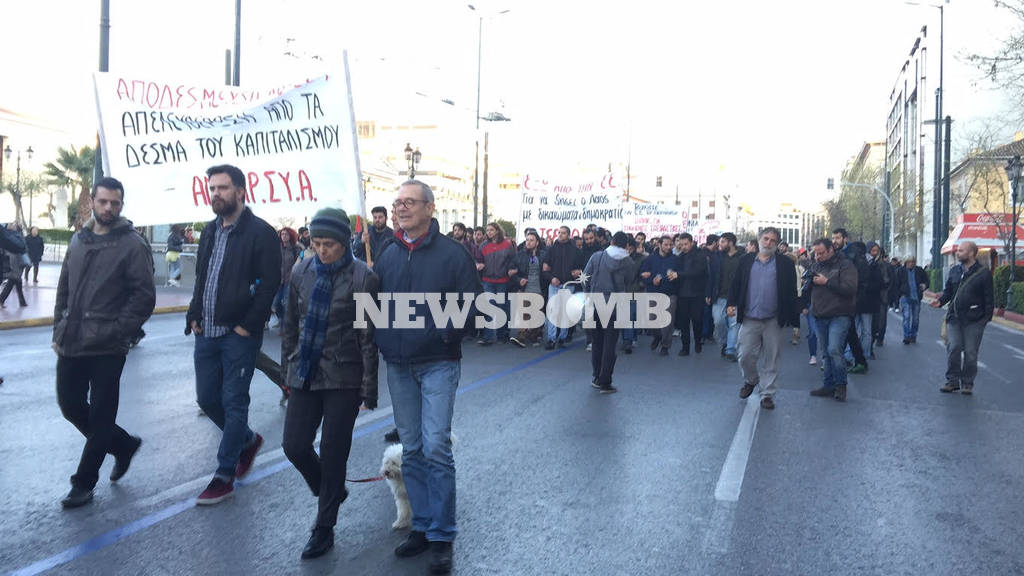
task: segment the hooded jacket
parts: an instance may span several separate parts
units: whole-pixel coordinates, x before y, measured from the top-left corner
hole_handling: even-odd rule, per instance
[[[590,293],[600,293],[608,296],[613,293],[627,292],[630,273],[633,269],[633,263],[625,249],[613,245],[604,250],[593,254],[584,269],[584,273],[588,278],[586,291]]]
[[[389,245],[375,262],[373,271],[379,276],[381,293],[442,293],[441,307],[458,305],[460,309],[465,305],[461,295],[467,293],[474,295],[481,293],[482,287],[472,258],[460,243],[440,233],[437,219],[432,219],[428,233],[411,244],[404,240],[401,229],[395,233],[396,242]],[[423,328],[394,328],[390,326],[377,326],[376,341],[385,361],[404,364],[461,359],[461,342],[467,328],[472,328],[474,320],[474,310],[471,305],[465,326],[454,326],[452,322],[441,326],[436,325],[426,303],[413,303],[411,316],[423,318]],[[388,307],[388,319],[394,321],[395,303],[391,301],[380,304]],[[459,293],[458,302],[447,303],[446,293]]]
[[[115,221],[107,235],[94,234],[95,221],[91,219],[71,238],[59,277],[54,314],[53,342],[59,355],[67,357],[111,355],[127,355],[129,342],[151,315],[155,305],[155,291],[151,250],[143,238],[135,231],[131,222],[123,217]]]

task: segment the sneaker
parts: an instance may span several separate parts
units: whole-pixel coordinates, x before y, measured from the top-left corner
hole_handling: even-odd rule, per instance
[[[973,393],[973,384],[964,384],[961,388],[961,394],[964,395],[972,395]]]
[[[944,386],[940,388],[940,392],[947,393],[951,393],[956,392],[961,390],[959,383],[955,382],[947,382]]]
[[[64,509],[70,509],[80,507],[90,503],[93,499],[93,490],[76,487],[73,486],[67,496],[62,499],[61,504]]]
[[[253,441],[250,445],[245,447],[240,454],[239,461],[236,467],[236,478],[240,479],[245,477],[251,472],[256,455],[263,444],[263,438],[260,434],[256,433]]]
[[[835,393],[834,388],[824,387],[824,386],[813,390],[809,392],[811,396],[822,397],[834,397]]]
[[[480,345],[486,347],[492,346],[494,343],[493,341],[481,340],[479,340],[478,343]]]
[[[800,344],[800,337],[798,336],[793,336],[791,340],[791,345],[796,346]]]
[[[848,370],[848,374],[862,374],[867,372],[868,368],[866,364],[856,364]]]
[[[399,443],[400,441],[399,433],[397,429],[398,428],[394,428],[385,434],[384,438],[386,442],[393,443]]]
[[[835,387],[834,395],[834,399],[840,402],[845,402],[847,397],[847,385],[839,385]]]
[[[479,338],[476,343],[479,345],[485,345],[486,343],[486,342],[483,338]]]
[[[817,360],[815,356],[811,356],[809,360],[809,365],[813,365],[812,366],[817,364]]]
[[[313,529],[310,537],[301,554],[301,559],[312,559],[322,556],[334,546],[334,535],[333,528],[328,526],[318,526]]]
[[[553,350],[555,347],[555,343],[552,341],[547,341],[544,346],[545,351],[546,350]]]
[[[772,396],[765,396],[761,398],[760,405],[763,409],[771,410],[775,408],[775,406]]]
[[[409,534],[406,540],[395,549],[395,555],[404,558],[416,556],[427,550],[430,544],[427,540],[424,532],[412,530]]]
[[[599,390],[601,389],[601,387],[598,383],[597,385],[597,377],[593,377],[592,380],[592,387]]]
[[[525,343],[514,337],[512,337],[508,340],[512,343],[520,347],[520,348],[524,348],[527,347],[526,343]]]
[[[219,477],[214,477],[204,491],[196,498],[196,505],[214,505],[232,496],[234,491],[234,480],[224,480]]]
[[[430,543],[431,557],[429,565],[430,574],[439,575],[448,574],[452,571],[453,561],[453,543],[447,542],[436,541]]]
[[[742,387],[739,395],[741,399],[745,399],[749,397],[755,389],[755,385],[747,383],[744,383]]]
[[[654,336],[650,346],[650,349],[653,351],[657,349],[663,338],[659,335],[655,335],[657,336]]]
[[[586,351],[592,351],[592,343],[588,343],[586,346]]]
[[[725,359],[731,362],[738,362],[738,357],[736,354],[730,353],[726,353],[724,356]]]
[[[115,483],[121,479],[128,470],[132,459],[142,444],[141,438],[132,436],[133,446],[125,458],[115,458],[115,464],[110,476],[110,481]]]
[[[609,383],[599,387],[600,394],[613,394],[619,390]]]

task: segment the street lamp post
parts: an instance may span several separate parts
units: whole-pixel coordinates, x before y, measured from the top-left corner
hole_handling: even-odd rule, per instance
[[[482,25],[484,17],[473,4],[468,4],[468,8],[478,14],[478,57],[477,80],[476,112],[475,115],[475,155],[473,193],[473,221],[475,227],[479,225],[478,215],[479,213],[479,146],[480,110],[481,79],[482,63]],[[498,15],[507,13],[511,10],[498,11]],[[486,212],[483,217],[486,221]]]
[[[20,199],[21,194],[20,181],[20,165],[22,150],[18,150],[16,158],[16,181],[15,186],[16,196]],[[29,198],[30,202],[28,221],[29,228],[33,227],[32,226],[33,200],[31,193]],[[14,152],[8,144],[4,151],[5,157],[9,160]],[[26,154],[27,160],[31,161],[34,151],[31,146],[24,150]]]
[[[890,195],[877,186],[870,184],[854,182],[848,182],[844,181],[839,184],[843,186],[858,187],[872,189],[882,197],[886,202],[888,206],[890,219],[889,234],[889,247],[890,254],[894,247],[895,226],[894,224],[895,220],[894,207]]]
[[[415,179],[415,170],[421,159],[421,153],[417,147],[414,151],[410,143],[407,143],[404,152],[406,160],[409,164],[409,179],[411,180]]]
[[[1010,266],[1009,281],[1006,296],[1007,297],[1006,308],[1008,309],[1012,306],[1014,301],[1013,286],[1015,279],[1016,248],[1017,209],[1018,190],[1022,171],[1022,164],[1021,157],[1018,155],[1012,158],[1008,163],[1005,168],[1008,178],[1008,182],[1011,188],[1011,219],[1010,256]]]

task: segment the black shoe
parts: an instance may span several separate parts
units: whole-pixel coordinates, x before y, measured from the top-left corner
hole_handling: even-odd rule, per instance
[[[847,385],[839,385],[835,387],[834,399],[840,402],[845,402],[847,395]]]
[[[658,353],[659,356],[667,356],[668,354],[668,349],[666,348],[661,348],[659,352]]]
[[[61,504],[64,509],[70,509],[80,507],[90,503],[93,499],[93,490],[76,487],[72,487],[67,496],[61,500]]]
[[[453,564],[453,544],[449,542],[434,541],[436,542],[430,542],[431,556],[429,567],[430,573],[437,575],[448,574],[451,572]]]
[[[311,535],[301,554],[301,559],[312,559],[322,556],[334,546],[334,533],[332,527],[328,527],[317,526],[313,530]]]
[[[597,378],[596,376],[592,378],[592,387],[599,390],[602,387],[598,384],[597,383]]]
[[[553,350],[555,347],[555,343],[552,341],[547,341],[544,346],[545,350]]]
[[[659,334],[658,336],[654,336],[654,337],[650,346],[651,350],[653,351],[657,349],[662,340],[662,338]]]
[[[610,383],[598,387],[601,394],[612,394],[619,391]]]
[[[904,338],[903,340],[903,344],[906,345],[910,344],[910,342],[911,342],[909,338]]]
[[[400,441],[399,433],[396,428],[395,428],[385,434],[384,438],[386,442],[393,443],[399,443]]]
[[[731,362],[735,362],[739,361],[737,355],[729,353],[725,354],[724,353],[724,358],[729,361]]]
[[[410,532],[406,540],[395,549],[395,555],[399,557],[412,557],[420,554],[426,551],[430,544],[427,540],[424,532],[414,530]]]
[[[689,356],[690,353],[688,348],[683,348],[678,352],[678,356]]]
[[[132,459],[142,444],[141,438],[132,436],[134,446],[125,458],[116,458],[114,467],[110,475],[110,481],[115,483],[121,479],[128,470]]]
[[[695,344],[694,348],[694,352],[697,354],[703,353],[702,352],[703,347],[702,343],[699,342]]]
[[[565,348],[566,344],[566,341],[562,340],[559,340],[557,344],[557,348],[560,349],[561,349]]]
[[[747,383],[744,383],[739,394],[741,399],[745,399],[749,397],[755,389],[755,385]]]
[[[810,395],[818,397],[834,397],[835,393],[834,388],[822,387],[815,389],[810,392]]]

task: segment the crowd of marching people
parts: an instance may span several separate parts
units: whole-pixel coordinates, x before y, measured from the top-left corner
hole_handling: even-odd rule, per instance
[[[593,329],[563,328],[548,320],[543,329],[482,328],[436,323],[429,314],[414,328],[357,323],[355,294],[404,293],[441,294],[464,305],[469,295],[523,291],[552,300],[564,290],[604,294],[656,292],[667,297],[672,320],[661,329],[645,331],[656,356],[702,354],[706,346],[716,346],[723,360],[739,363],[741,399],[760,389],[760,407],[773,409],[783,343],[801,344],[801,316],[806,318],[810,363],[822,367],[822,385],[810,394],[846,401],[847,374],[866,373],[876,347],[884,346],[888,308],[897,307],[903,314],[903,344],[914,345],[927,277],[910,257],[903,264],[887,258],[878,244],[851,241],[843,228],[794,252],[770,226],[743,245],[733,232],[709,236],[699,244],[689,233],[651,237],[587,226],[577,238],[565,225],[550,239],[529,228],[514,240],[496,223],[472,229],[458,223],[445,235],[434,217],[434,194],[427,184],[412,179],[400,186],[391,208],[373,207],[371,224],[353,233],[348,214],[337,208],[320,208],[305,228],[276,230],[246,207],[246,179],[238,167],[223,165],[208,169],[210,202],[215,218],[207,224],[198,244],[195,285],[183,332],[194,337],[195,392],[201,409],[221,432],[214,476],[195,502],[212,506],[234,495],[235,481],[248,475],[265,438],[248,426],[249,386],[255,370],[263,371],[282,389],[287,406],[281,446],[317,501],[316,522],[301,557],[320,557],[332,547],[339,508],[346,498],[346,467],[358,412],[377,408],[379,365],[384,362],[395,424],[387,439],[402,442],[402,475],[412,512],[411,531],[394,553],[402,558],[431,551],[430,572],[449,573],[457,534],[451,425],[464,345],[563,348],[581,334],[591,355],[592,386],[605,395],[618,391],[613,383],[616,353],[632,354],[645,330],[614,328],[615,317],[598,319]],[[132,340],[153,311],[155,295],[151,249],[122,214],[126,192],[119,181],[104,177],[92,189],[93,218],[71,239],[58,284],[53,336],[57,360],[57,400],[63,415],[87,438],[64,508],[73,508],[90,503],[104,456],[114,456],[113,483],[124,477],[143,441],[116,425],[119,381]],[[972,393],[981,336],[992,314],[992,275],[976,261],[977,248],[964,242],[935,307],[950,304],[946,317],[949,359],[943,392]],[[272,314],[281,330],[280,364],[262,351],[263,335]],[[1,246],[12,254],[24,251],[24,241],[10,230]]]

